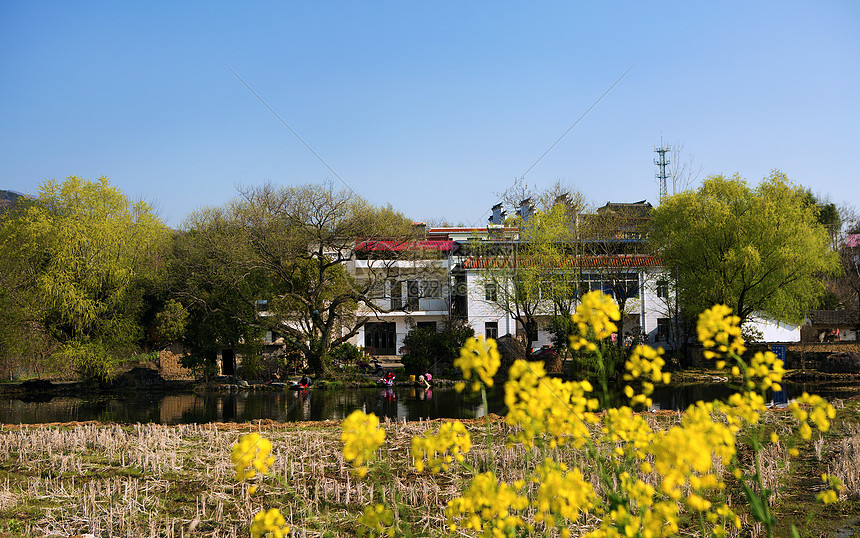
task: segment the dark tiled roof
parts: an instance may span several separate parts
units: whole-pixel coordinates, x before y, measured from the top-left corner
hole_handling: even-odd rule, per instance
[[[852,326],[856,324],[858,317],[858,312],[854,310],[814,310],[809,313],[810,325],[847,325]]]

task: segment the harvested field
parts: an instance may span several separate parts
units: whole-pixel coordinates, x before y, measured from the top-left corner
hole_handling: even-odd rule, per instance
[[[435,476],[415,473],[407,457],[411,437],[438,427],[440,421],[383,424],[388,436],[368,477],[360,481],[351,473],[340,452],[338,423],[282,424],[264,421],[246,424],[160,425],[73,424],[7,427],[0,431],[0,536],[72,536],[82,534],[104,536],[247,536],[253,513],[278,506],[296,536],[353,536],[357,530],[355,521],[362,508],[372,503],[384,503],[414,536],[446,536],[444,508],[448,500],[459,494],[472,476],[459,467]],[[765,454],[763,473],[768,486],[777,490],[775,510],[780,519],[779,536],[794,523],[804,535],[831,535],[844,527],[846,519],[857,511],[860,494],[860,406],[856,402],[840,408],[830,432],[805,444],[800,458],[790,460],[777,444]],[[483,421],[465,421],[475,445],[466,459],[476,473],[494,467],[504,480],[527,479],[536,462],[549,455],[589,474],[590,463],[576,449],[527,450],[518,445],[507,449],[503,441],[509,430],[496,416],[489,429],[493,442],[487,443],[487,429]],[[275,463],[264,481],[237,482],[230,461],[231,448],[240,434],[257,430],[272,441]],[[839,504],[825,506],[814,503],[822,471],[840,475],[848,488]],[[678,422],[678,412],[645,416],[652,425],[663,427]],[[788,431],[786,413],[768,413],[765,420],[778,432]],[[571,529],[574,535],[593,527],[593,514]],[[739,497],[741,517],[754,529]],[[248,486],[259,483],[259,491],[249,496]]]

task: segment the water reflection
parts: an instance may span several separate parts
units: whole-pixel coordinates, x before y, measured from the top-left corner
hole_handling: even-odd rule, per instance
[[[29,424],[96,420],[104,422],[137,423],[150,422],[168,424],[213,422],[240,422],[261,419],[289,422],[303,421],[341,420],[356,408],[395,420],[414,420],[432,418],[470,418],[486,414],[480,398],[445,388],[397,388],[390,389],[355,389],[341,390],[263,391],[198,394],[194,393],[168,394],[137,392],[121,395],[96,395],[77,397],[60,396],[43,398],[38,401],[25,401],[21,399],[0,399],[0,423],[12,424],[25,423]],[[490,397],[490,411],[500,413],[503,407],[501,395]]]
[[[476,418],[491,413],[504,414],[505,410],[501,389],[488,393],[489,410],[484,408],[480,396],[466,391],[459,393],[450,388],[396,387],[392,389],[364,389],[244,392],[224,394],[166,394],[137,392],[121,395],[97,395],[77,397],[61,396],[33,401],[17,399],[0,399],[0,423],[29,424],[96,420],[104,422],[177,424],[181,423],[236,422],[264,419],[286,422],[331,420],[340,421],[356,408],[395,420],[410,420],[444,418]],[[699,400],[726,399],[733,391],[728,385],[703,383],[657,388],[653,396],[656,409],[683,409]],[[786,383],[786,399],[794,398],[804,391],[820,394],[827,398],[845,398],[857,394],[855,386],[816,383],[802,384]]]
[[[655,388],[652,400],[656,409],[682,410],[699,401],[727,400],[731,394],[737,391],[731,385],[723,383],[719,384],[695,383],[694,384],[674,385]],[[847,398],[858,394],[856,385],[823,383],[819,382],[804,383],[782,382],[783,390],[776,394],[769,392],[766,403],[779,407],[787,405],[790,400],[798,397],[804,392],[814,393],[830,400],[838,398]]]

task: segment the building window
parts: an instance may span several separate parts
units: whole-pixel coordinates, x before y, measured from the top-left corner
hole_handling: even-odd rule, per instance
[[[370,298],[377,299],[381,299],[385,297],[385,281],[380,279],[381,280],[375,280],[371,282],[368,292]]]
[[[658,280],[656,284],[656,293],[658,298],[668,298],[668,280]]]
[[[497,301],[497,288],[496,283],[490,282],[485,284],[485,300],[494,302]]]
[[[623,292],[627,298],[637,298],[639,295],[639,273],[624,273],[620,278],[622,289],[618,292]]]
[[[410,311],[419,310],[420,286],[420,281],[407,281],[407,296],[406,309]]]
[[[416,325],[417,329],[429,331],[436,332],[437,328],[437,325],[435,321],[419,321]]]
[[[554,288],[553,282],[545,280],[540,282],[539,293],[540,291],[540,299],[545,300],[553,300],[554,296],[553,294]]]
[[[670,318],[657,318],[657,331],[655,341],[669,341]]]
[[[442,298],[442,290],[441,281],[437,280],[429,280],[424,283],[424,297],[429,298]]]
[[[392,322],[375,322],[365,324],[365,338],[364,344],[365,348],[369,353],[379,355],[395,355],[396,351],[395,347],[396,341],[396,323]]]
[[[498,322],[485,322],[485,338],[490,339],[488,338],[498,339]]]
[[[397,310],[403,308],[403,297],[402,282],[398,281],[390,281],[390,292],[391,310]]]
[[[584,294],[590,291],[601,291],[614,298],[619,297],[626,299],[635,298],[639,296],[639,274],[635,272],[625,272],[621,273],[584,273],[580,282],[580,292]]]

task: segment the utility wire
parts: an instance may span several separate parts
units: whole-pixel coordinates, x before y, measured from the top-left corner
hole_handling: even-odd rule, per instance
[[[265,100],[240,76],[226,63],[225,66],[299,141],[348,189],[354,194],[358,195],[328,164],[309,144],[302,139],[300,135],[285,122],[275,110],[271,108]],[[583,112],[580,116],[526,171],[521,175],[522,179],[595,107],[633,68],[635,64],[629,67],[607,90]],[[287,413],[300,401],[297,398],[283,414],[285,419]],[[569,406],[563,399],[550,388],[550,391],[561,401],[567,406]],[[546,381],[542,379],[541,382],[546,384]]]
[[[596,100],[579,116],[557,140],[521,175],[519,179],[524,179],[527,174],[561,141],[600,101],[632,70],[635,64],[633,64]],[[485,211],[481,219],[490,212]]]
[[[521,177],[522,179],[569,133],[608,93],[631,71],[635,64],[633,64],[593,103],[582,114],[545,152],[522,174]]]
[[[231,67],[225,63],[225,67],[266,107],[308,150],[348,189],[357,196],[357,194],[332,168],[297,132],[286,123],[276,111],[272,109],[264,99],[243,79]]]

